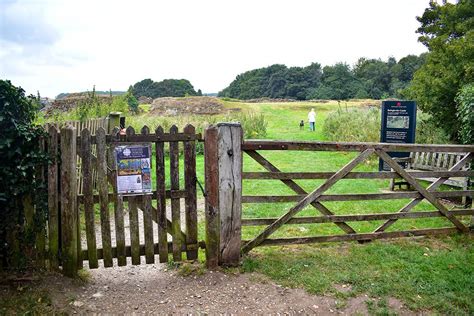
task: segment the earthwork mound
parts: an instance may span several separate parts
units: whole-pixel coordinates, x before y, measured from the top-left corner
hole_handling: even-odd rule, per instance
[[[186,114],[204,115],[215,114],[219,114],[225,111],[222,101],[213,97],[185,97],[181,98],[165,97],[154,99],[150,109],[150,114],[157,115],[172,116]]]

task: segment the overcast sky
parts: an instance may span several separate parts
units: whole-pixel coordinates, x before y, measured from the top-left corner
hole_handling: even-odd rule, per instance
[[[427,50],[417,40],[416,30],[420,24],[415,20],[429,4],[428,0],[305,0],[173,1],[146,1],[26,0],[20,1],[0,0],[0,78],[10,80],[34,95],[38,89],[42,96],[53,97],[62,92],[90,91],[95,84],[97,90],[126,90],[129,85],[148,77],[156,81],[170,78],[189,79],[195,88],[207,92],[218,92],[227,86],[239,73],[277,63],[292,66],[306,66],[315,61],[327,66],[341,61],[353,65],[359,57],[388,59],[389,55],[399,59],[409,54],[419,54]]]

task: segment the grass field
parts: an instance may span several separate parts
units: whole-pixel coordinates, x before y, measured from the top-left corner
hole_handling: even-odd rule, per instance
[[[388,241],[378,241],[366,244],[350,243],[328,243],[309,245],[261,247],[254,249],[244,259],[241,270],[245,272],[255,271],[264,274],[284,286],[303,288],[312,293],[338,296],[342,308],[346,299],[363,294],[379,299],[379,303],[368,306],[372,314],[391,314],[385,302],[392,297],[402,300],[411,310],[445,314],[474,314],[474,256],[473,237],[468,235],[457,235],[434,238],[403,239]],[[330,103],[262,103],[258,104],[226,102],[225,107],[240,108],[244,111],[263,114],[268,122],[266,138],[284,140],[325,140],[322,130],[324,120],[329,112],[342,108],[358,107],[364,102]],[[353,158],[355,153],[331,152],[313,152],[267,151],[261,153],[282,171],[336,171]],[[395,212],[410,200],[380,200],[374,201],[330,202],[324,203],[335,215]],[[272,237],[316,236],[342,234],[342,230],[332,223],[324,224],[308,224],[286,225],[274,233]],[[388,189],[388,180],[341,180],[327,193],[378,193]],[[294,193],[278,180],[244,180],[243,195],[293,195]],[[284,214],[294,203],[276,203],[272,204],[243,204],[243,218],[279,217]],[[443,218],[422,219],[400,220],[387,231],[453,226]],[[316,132],[309,131],[307,122],[303,131],[299,127],[299,120],[305,120],[310,108],[315,108],[317,115]],[[349,223],[358,232],[370,232],[380,225],[383,221]],[[254,160],[244,155],[244,171],[265,171]],[[377,171],[378,159],[372,158],[358,167],[355,171]],[[257,235],[265,227],[243,227],[242,237],[247,240]],[[323,180],[296,180],[306,191],[313,191]],[[204,163],[202,155],[197,155],[197,178],[204,184]],[[296,216],[320,215],[314,208],[308,207]],[[428,202],[422,202],[414,210],[435,210]],[[206,120],[213,122],[223,120],[223,116],[200,118],[199,124]],[[336,287],[341,284],[350,285],[350,291],[342,293]],[[179,118],[180,125],[194,121],[195,117]],[[199,240],[204,239],[204,223],[199,223]],[[144,120],[150,124],[154,119],[144,114]],[[461,220],[467,224],[471,218],[466,216]],[[184,187],[184,180],[181,174],[180,184]],[[134,122],[139,123],[141,117],[135,117]],[[454,204],[447,204],[447,208],[455,208]],[[183,159],[179,168],[183,170]],[[169,175],[166,183],[169,187]],[[166,118],[172,123],[173,118]]]
[[[341,298],[341,306],[348,297],[364,294],[386,301],[390,296],[400,299],[412,310],[446,314],[474,314],[474,250],[472,236],[461,235],[436,238],[404,239],[393,241],[379,241],[366,244],[351,243],[317,244],[313,245],[255,248],[245,259],[241,270],[261,272],[284,286],[305,288],[309,292],[319,294],[332,294]],[[268,123],[267,138],[285,140],[325,140],[322,130],[324,120],[328,113],[341,107],[345,108],[347,104],[327,103],[300,103],[238,104],[243,110],[263,113]],[[279,152],[262,152],[266,158],[283,171],[335,171],[353,158],[354,154],[335,152]],[[336,214],[358,214],[382,212],[394,212],[406,204],[408,200],[333,202],[324,204]],[[303,225],[287,225],[277,231],[272,237],[312,236],[344,233],[335,224],[307,224]],[[375,193],[388,189],[388,180],[342,180],[328,192],[333,193]],[[277,180],[245,180],[243,184],[244,195],[293,195],[292,191]],[[276,204],[244,204],[242,217],[279,217],[294,204],[280,203]],[[388,230],[393,230],[451,226],[448,221],[440,218],[399,221]],[[298,124],[301,119],[305,120],[310,108],[315,108],[317,114],[316,131],[310,132],[306,123],[305,130],[300,130]],[[357,232],[370,232],[383,222],[380,221],[350,223]],[[265,171],[248,156],[244,156],[244,171]],[[377,171],[378,160],[374,158],[357,168],[358,171]],[[243,227],[243,239],[250,239],[265,227]],[[298,180],[299,184],[306,190],[314,190],[322,180]],[[386,314],[391,312],[382,304],[368,307],[373,314]],[[352,290],[343,294],[335,289],[338,284],[349,284]],[[198,156],[198,177],[203,181],[203,165],[202,156]],[[434,210],[432,206],[423,201],[414,210]],[[301,212],[298,216],[319,214],[310,207]],[[348,102],[347,107],[360,106],[361,102]],[[462,219],[468,223],[469,216]],[[236,105],[229,103],[229,108]]]

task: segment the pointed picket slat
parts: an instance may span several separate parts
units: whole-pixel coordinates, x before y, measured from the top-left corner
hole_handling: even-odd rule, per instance
[[[164,143],[160,141],[156,141],[156,179],[157,201],[157,206],[158,232],[159,254],[159,261],[162,263],[168,261],[167,232],[166,202],[165,189],[165,162]],[[155,133],[158,139],[165,133],[161,126],[156,129]]]
[[[176,263],[182,260],[181,249],[182,240],[181,239],[181,229],[180,206],[180,199],[171,197],[171,202],[172,229],[173,251],[173,259]],[[179,142],[170,142],[170,148],[169,152],[170,156],[170,172],[171,192],[179,190]],[[176,125],[173,125],[170,129],[170,134],[173,135],[178,133],[178,129]]]
[[[101,230],[102,243],[104,262],[104,267],[111,267],[113,264],[112,258],[111,241],[110,215],[109,212],[108,187],[107,171],[106,148],[106,133],[104,128],[100,127],[97,131],[96,137],[97,141],[97,162],[98,182],[99,200],[100,208]]]
[[[194,139],[193,141],[184,141],[184,177],[186,194],[185,203],[186,238],[187,258],[189,260],[196,260],[198,256],[198,227],[197,208],[196,175],[196,145]],[[189,124],[184,127],[184,133],[190,136],[195,134],[195,127]]]
[[[83,163],[82,172],[83,179],[84,209],[87,247],[89,264],[89,268],[93,269],[98,267],[96,240],[95,231],[95,216],[93,200],[92,168],[91,157],[91,152],[90,131],[84,128],[81,132],[81,145],[82,165]]]

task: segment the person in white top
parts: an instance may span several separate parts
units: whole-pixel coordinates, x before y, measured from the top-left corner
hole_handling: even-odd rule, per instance
[[[308,114],[308,119],[310,127],[310,131],[315,131],[315,126],[316,114],[314,110],[314,108],[312,108],[310,112]]]

